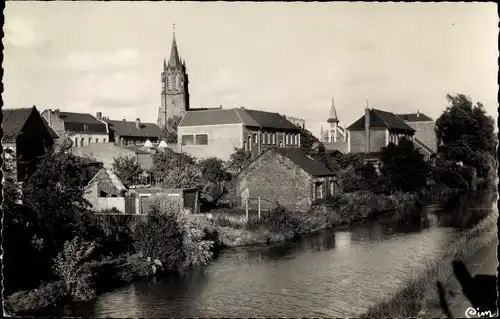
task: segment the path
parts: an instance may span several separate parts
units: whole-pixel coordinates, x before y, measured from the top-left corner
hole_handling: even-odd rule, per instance
[[[470,259],[464,262],[472,277],[479,274],[490,275],[497,275],[497,252],[498,238],[494,238],[491,243],[481,249]],[[466,309],[472,306],[468,299],[462,294],[460,283],[454,277],[445,289],[450,290],[456,293],[454,297],[450,298],[448,294],[447,298],[451,314],[456,318],[464,318]],[[441,309],[436,308],[430,311],[425,315],[434,318],[440,317],[441,318],[445,318]]]

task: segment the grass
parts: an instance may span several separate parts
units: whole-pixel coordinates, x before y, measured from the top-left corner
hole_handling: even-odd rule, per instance
[[[451,264],[455,260],[466,259],[472,257],[477,251],[491,242],[497,232],[496,223],[499,214],[495,212],[484,219],[475,226],[467,231],[447,249],[441,258],[428,265],[425,271],[415,279],[410,282],[402,289],[378,304],[368,309],[368,311],[360,317],[365,318],[407,317],[421,316],[425,311],[439,305],[439,297],[436,288],[437,281],[445,282],[449,282],[453,275]]]
[[[60,304],[63,301],[68,298],[69,294],[63,281],[56,281],[54,282],[42,284],[38,289],[22,291],[17,292],[9,296],[5,300],[5,310],[10,315],[20,315],[29,313]]]
[[[416,203],[418,199],[416,194],[398,193],[388,196],[375,194],[368,192],[356,192],[342,195],[331,199],[323,204],[314,206],[311,210],[306,212],[296,211],[285,211],[282,207],[269,212],[263,212],[260,221],[253,213],[247,222],[244,215],[239,211],[232,212],[227,210],[213,212],[210,229],[210,233],[217,233],[217,244],[224,247],[232,247],[259,244],[268,244],[288,241],[301,235],[312,234],[320,230],[332,227],[351,224],[376,217],[382,214],[392,214],[392,218],[396,221],[406,220],[410,217],[414,217],[418,211]]]

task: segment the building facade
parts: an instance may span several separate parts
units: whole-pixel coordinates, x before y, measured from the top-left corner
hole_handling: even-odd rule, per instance
[[[125,213],[125,206],[127,189],[119,179],[109,168],[101,168],[88,184],[85,188],[84,198],[92,204],[92,208],[95,212],[99,212],[106,210],[116,209],[120,212]]]
[[[390,143],[398,143],[401,138],[406,138],[413,141],[415,130],[409,126],[401,119],[392,113],[372,108],[367,108],[364,115],[347,128],[348,134],[348,152],[353,153],[377,153],[381,151],[381,148],[386,146]]]
[[[3,117],[2,125],[3,131],[3,137],[2,141],[3,149],[8,151],[2,152],[7,160],[10,155],[15,158],[13,169],[17,170],[17,181],[22,181],[33,174],[40,159],[54,144],[54,141],[58,136],[48,125],[43,119],[35,106],[30,108],[2,109]]]
[[[50,127],[60,136],[66,135],[71,139],[73,147],[80,147],[92,144],[105,143],[109,142],[109,133],[107,124],[99,120],[93,116],[85,113],[63,112],[57,109],[55,110],[48,109],[43,111],[42,115],[45,119]]]
[[[139,117],[134,121],[127,121],[124,119],[120,121],[110,119],[106,117],[102,117],[102,113],[98,112],[96,118],[108,124],[109,136],[109,141],[122,145],[128,146],[129,145],[143,145],[148,141],[152,143],[158,143],[160,139],[161,131],[160,127],[153,123],[142,123]]]
[[[255,157],[262,153],[267,147],[300,147],[300,128],[289,121],[283,116],[275,113],[240,108],[230,109],[218,109],[190,111],[185,114],[178,126],[178,150],[199,158],[217,157],[227,161],[236,148],[248,151]]]
[[[437,141],[435,131],[436,124],[434,120],[425,114],[421,113],[417,109],[417,113],[397,114],[398,118],[399,117],[407,124],[415,130],[414,142],[416,143],[425,145],[428,149],[434,153],[437,151]]]
[[[166,126],[169,119],[175,116],[182,117],[189,109],[189,103],[188,76],[185,61],[182,60],[179,55],[175,36],[175,32],[174,32],[172,41],[171,52],[168,63],[164,60],[161,76],[162,89],[161,90],[161,103],[158,114],[157,126],[162,127]]]
[[[278,204],[292,210],[308,211],[316,200],[321,200],[340,193],[341,189],[335,177],[335,173],[329,170],[326,166],[307,154],[307,150],[300,148],[275,148],[267,151],[257,158],[236,177],[236,192],[237,204],[242,207],[247,199],[261,198],[261,207]]]

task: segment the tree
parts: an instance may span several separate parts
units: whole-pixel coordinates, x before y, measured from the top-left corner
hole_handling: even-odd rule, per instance
[[[226,171],[224,167],[224,163],[221,159],[214,157],[204,159],[200,160],[198,164],[200,167],[203,179],[217,183],[219,182],[228,181],[230,178],[230,174]]]
[[[234,174],[238,174],[242,169],[251,163],[251,156],[250,152],[248,152],[241,148],[235,148],[233,153],[230,155],[230,159],[228,164],[228,168],[230,172]]]
[[[177,132],[178,126],[182,118],[182,117],[178,116],[174,116],[169,118],[168,118],[166,126],[163,127],[161,136],[164,140],[165,138],[166,143],[171,143],[176,144],[178,141],[178,136]]]
[[[414,146],[413,142],[403,138],[398,145],[391,143],[386,147],[382,147],[381,158],[380,157],[382,163],[381,172],[391,184],[394,190],[398,190],[408,192],[418,191],[426,185],[429,172],[429,165],[424,161],[423,156]]]
[[[310,148],[312,148],[315,143],[319,143],[320,142],[318,138],[317,138],[308,130],[304,128],[301,128],[300,131],[300,141],[301,147]]]
[[[134,184],[142,173],[142,169],[139,163],[135,157],[136,156],[120,156],[113,159],[112,167],[114,172],[127,187]]]
[[[447,98],[450,104],[436,122],[436,127],[435,132],[439,147],[439,153],[447,160],[458,162],[460,161],[475,168],[479,177],[487,177],[494,163],[495,150],[497,143],[497,139],[494,133],[494,121],[492,117],[487,115],[482,104],[478,102],[474,105],[470,98],[461,93],[454,96],[448,94]]]

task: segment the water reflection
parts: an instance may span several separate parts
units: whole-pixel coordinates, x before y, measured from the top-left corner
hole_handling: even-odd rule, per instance
[[[434,227],[444,223],[444,214],[425,213],[420,225],[396,225],[389,220],[369,223],[350,229],[324,231],[285,245],[241,248],[237,250],[222,252],[219,257],[208,265],[180,274],[169,275],[160,283],[140,282],[102,295],[94,302],[79,306],[75,303],[54,315],[117,317],[273,317],[278,316],[299,317],[355,317],[388,294],[397,290],[401,284],[419,273],[429,261],[435,260],[459,235],[451,228]],[[456,212],[457,216],[470,214],[470,210]]]

